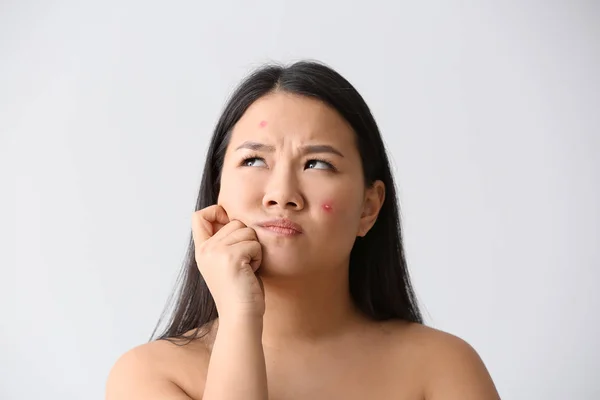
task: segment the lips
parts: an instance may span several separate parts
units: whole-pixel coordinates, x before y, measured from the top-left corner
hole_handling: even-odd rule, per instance
[[[259,223],[258,226],[269,229],[281,231],[282,233],[286,233],[297,234],[302,233],[302,227],[298,224],[288,219],[283,218],[281,219],[276,219]]]

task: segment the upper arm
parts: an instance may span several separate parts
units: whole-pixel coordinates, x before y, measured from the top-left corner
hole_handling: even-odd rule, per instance
[[[432,373],[426,397],[427,400],[500,400],[499,395],[487,369],[477,352],[465,341],[455,336],[448,334],[444,334],[440,342],[436,347],[436,352],[432,367]]]
[[[107,378],[105,400],[136,400],[140,399],[149,400],[156,399],[167,400],[192,400],[182,389],[152,368],[153,363],[147,351],[142,347],[138,347],[131,350],[122,355],[116,362],[112,368]]]

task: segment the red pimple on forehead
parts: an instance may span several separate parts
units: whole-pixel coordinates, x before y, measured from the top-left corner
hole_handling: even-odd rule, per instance
[[[261,127],[265,127],[267,125],[267,121],[263,120],[259,123],[260,128]]]

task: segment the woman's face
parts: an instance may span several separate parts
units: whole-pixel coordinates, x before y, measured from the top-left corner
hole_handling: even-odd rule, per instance
[[[234,127],[224,160],[218,203],[227,211],[229,218],[239,220],[255,230],[263,249],[263,259],[260,270],[261,275],[296,276],[321,270],[347,266],[351,249],[357,236],[364,236],[374,223],[384,198],[384,185],[379,181],[371,188],[365,189],[361,161],[355,142],[355,134],[347,122],[334,110],[319,100],[283,92],[275,92],[262,97],[252,104]],[[285,229],[261,226],[265,222],[284,218],[301,226],[301,233]]]

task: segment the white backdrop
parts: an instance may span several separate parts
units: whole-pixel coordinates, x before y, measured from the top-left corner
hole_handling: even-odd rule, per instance
[[[253,68],[267,61],[322,60],[337,69],[356,86],[372,109],[390,150],[399,187],[408,262],[429,324],[462,337],[478,349],[504,399],[600,399],[600,301],[598,293],[600,254],[600,3],[591,1],[548,2],[415,2],[279,1],[151,2],[139,0],[91,2],[3,0],[0,4],[0,246],[0,399],[102,399],[108,370],[121,353],[148,340],[182,263],[209,135],[231,89]]]

